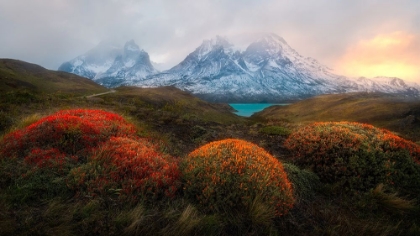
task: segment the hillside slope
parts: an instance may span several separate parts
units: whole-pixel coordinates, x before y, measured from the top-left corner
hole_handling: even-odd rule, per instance
[[[10,59],[0,59],[0,92],[7,92],[15,90],[25,89],[38,92],[49,93],[54,93],[58,92],[63,93],[70,93],[76,95],[87,95],[95,93],[104,92],[108,90],[104,87],[86,78],[78,76],[77,75],[65,72],[60,72],[48,70],[40,66],[22,61]]]
[[[323,95],[308,99],[286,106],[273,106],[253,115],[253,118],[268,120],[283,120],[298,123],[302,122],[323,121],[351,121],[367,123],[397,132],[406,137],[416,140],[420,140],[420,135],[417,134],[420,129],[420,100],[396,95],[376,93],[349,93],[345,94]]]

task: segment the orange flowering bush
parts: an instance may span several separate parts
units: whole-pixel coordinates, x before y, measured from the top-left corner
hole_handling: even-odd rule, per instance
[[[324,182],[333,183],[351,190],[366,190],[374,187],[380,183],[386,183],[393,186],[398,179],[398,185],[408,183],[409,179],[420,172],[417,170],[420,158],[420,147],[414,143],[401,138],[386,130],[377,128],[371,125],[351,122],[322,122],[312,124],[302,128],[291,134],[285,142],[285,147],[289,149],[297,163],[303,166],[311,168]],[[404,174],[408,170],[414,174],[410,178]]]
[[[275,215],[280,216],[287,213],[292,207],[294,203],[291,183],[289,181],[281,163],[276,159],[264,150],[256,145],[245,141],[232,139],[227,139],[220,141],[212,142],[201,147],[192,152],[182,161],[181,168],[185,184],[184,189],[186,196],[196,200],[205,210],[216,212],[248,211],[251,207],[252,202],[257,199],[271,206],[275,206]]]
[[[126,137],[113,137],[98,149],[90,159],[88,163],[72,170],[70,174],[71,184],[72,188],[81,193],[93,196],[100,194],[102,196],[111,192],[116,194],[123,198],[128,198],[131,200],[136,200],[140,197],[145,197],[149,199],[155,199],[163,196],[174,197],[180,183],[178,166],[174,159],[156,151],[156,147],[145,140],[125,138]]]

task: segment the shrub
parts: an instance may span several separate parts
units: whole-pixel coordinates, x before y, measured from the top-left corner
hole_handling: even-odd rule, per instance
[[[86,164],[72,170],[69,177],[71,187],[76,190],[89,196],[112,194],[116,194],[123,198],[129,198],[129,200],[138,200],[138,198],[149,199],[156,199],[165,196],[170,197],[174,197],[179,185],[179,172],[177,163],[173,160],[163,154],[156,151],[156,147],[144,140],[138,140],[122,137],[113,137],[107,142],[95,151],[93,155]]]
[[[56,149],[63,153],[71,155],[82,154],[91,149],[106,141],[113,136],[131,136],[135,134],[136,130],[134,126],[128,123],[119,115],[104,111],[98,110],[93,110],[78,109],[74,110],[64,110],[43,118],[25,128],[6,135],[0,143],[0,155],[4,157],[16,157],[25,158],[34,148],[47,149]]]
[[[324,123],[314,123],[302,128],[291,134],[285,142],[285,147],[290,150],[296,163],[305,167],[309,167],[320,176],[321,180],[328,183],[332,183],[338,187],[344,187],[348,190],[365,190],[370,189],[376,186],[380,183],[394,185],[395,180],[404,181],[402,184],[406,186],[406,181],[410,181],[410,178],[403,178],[401,170],[410,168],[406,165],[413,165],[411,168],[413,172],[420,173],[418,166],[420,154],[420,147],[412,142],[403,139],[386,130],[376,128],[370,125],[357,123],[345,122],[326,122]]]
[[[121,116],[101,110],[89,110],[77,109],[75,110],[64,110],[38,120],[30,125],[6,135],[0,141],[0,188],[6,188],[14,197],[13,201],[39,200],[69,193],[66,183],[66,178],[71,169],[85,162],[92,151],[111,137],[118,136],[135,136],[135,127],[125,121]]]
[[[225,139],[227,140],[218,141],[207,144],[190,153],[183,161],[181,167],[185,184],[184,189],[186,196],[196,201],[205,211],[225,213],[240,212],[246,214],[253,211],[253,207],[256,199],[266,206],[271,206],[275,212],[273,215],[280,216],[285,214],[292,208],[294,201],[291,184],[288,179],[281,163],[267,152],[254,144],[244,141],[232,139]]]

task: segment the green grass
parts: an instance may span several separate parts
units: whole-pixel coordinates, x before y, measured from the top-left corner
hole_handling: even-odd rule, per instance
[[[279,126],[267,126],[260,129],[260,131],[261,133],[269,135],[278,135],[287,136],[292,132],[287,128]]]
[[[64,72],[50,71],[40,66],[16,60],[8,59],[0,59],[0,91],[3,93],[12,90],[22,90],[41,91],[45,93],[58,93],[71,94],[74,96],[89,95],[95,93],[105,92],[109,90],[101,86],[88,79],[68,73]]]

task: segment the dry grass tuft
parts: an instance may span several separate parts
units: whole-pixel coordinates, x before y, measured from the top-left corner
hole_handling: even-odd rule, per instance
[[[413,200],[407,200],[402,198],[398,196],[398,193],[386,193],[384,189],[384,185],[383,184],[379,184],[376,188],[372,190],[371,195],[382,208],[387,211],[391,213],[395,213],[402,214],[409,211],[413,210],[415,207],[415,201]]]

